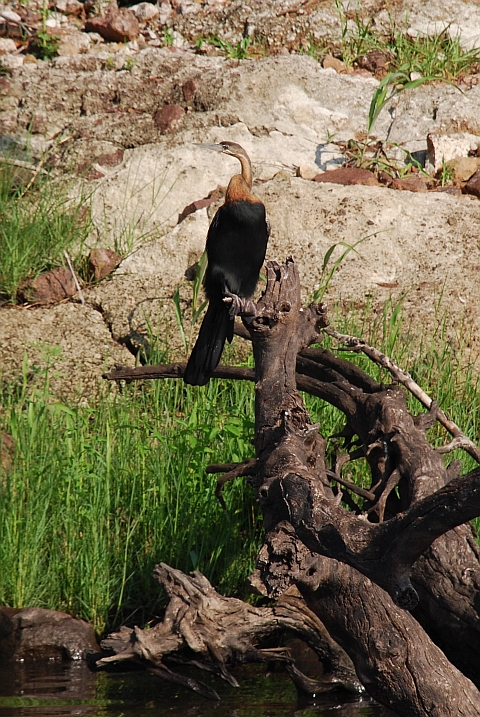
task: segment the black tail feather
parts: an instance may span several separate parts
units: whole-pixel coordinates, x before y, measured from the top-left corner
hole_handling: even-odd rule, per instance
[[[229,310],[227,304],[211,301],[204,317],[196,343],[189,358],[184,377],[184,383],[201,386],[207,383],[220,360],[226,339],[231,341],[233,336],[233,321],[229,315]]]

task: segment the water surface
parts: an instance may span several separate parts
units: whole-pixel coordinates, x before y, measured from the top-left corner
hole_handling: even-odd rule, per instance
[[[238,689],[202,673],[198,677],[215,688],[221,698],[221,702],[212,702],[185,689],[168,683],[147,672],[133,672],[118,674],[94,673],[83,663],[22,663],[0,667],[0,717],[80,717],[84,716],[115,717],[351,717],[395,717],[394,713],[371,702],[368,698],[350,697],[343,693],[323,695],[313,704],[299,704],[294,686],[285,674],[277,673],[267,675],[264,668],[248,666],[234,671],[240,685]]]

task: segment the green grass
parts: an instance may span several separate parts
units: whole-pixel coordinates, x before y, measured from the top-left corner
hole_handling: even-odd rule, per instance
[[[231,594],[242,593],[242,583],[252,568],[260,528],[251,491],[241,479],[225,491],[228,510],[223,511],[214,495],[216,477],[204,474],[207,462],[241,460],[252,455],[253,386],[212,382],[204,391],[187,388],[180,382],[160,381],[126,387],[119,393],[108,389],[93,407],[65,405],[48,397],[48,390],[30,392],[26,384],[4,392],[0,427],[13,435],[16,449],[12,470],[0,483],[0,560],[3,566],[0,581],[0,603],[17,606],[36,605],[64,610],[91,621],[99,631],[130,618],[140,624],[156,613],[161,593],[150,577],[154,563],[164,561],[186,571],[200,569],[218,586]]]
[[[58,182],[42,171],[35,172],[7,161],[0,161],[0,300],[15,303],[22,281],[33,279],[42,272],[64,264],[64,251],[72,252],[75,259],[79,256],[90,229],[89,201],[83,195],[74,200],[69,197],[65,182]]]

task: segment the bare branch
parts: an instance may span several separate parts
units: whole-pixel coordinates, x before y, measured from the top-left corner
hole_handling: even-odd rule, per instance
[[[221,504],[223,509],[226,510],[226,505],[222,494],[224,485],[228,482],[237,478],[238,477],[251,476],[256,474],[256,459],[248,459],[239,463],[225,464],[213,464],[206,467],[206,474],[226,471],[224,475],[217,479],[215,494]]]
[[[431,409],[434,401],[413,379],[387,356],[377,349],[369,345],[360,338],[339,333],[329,328],[324,328],[325,333],[334,338],[344,345],[344,349],[364,353],[374,362],[387,369],[395,380],[405,386],[410,393],[412,393],[427,410]],[[453,437],[461,439],[461,447],[480,464],[480,448],[470,440],[445,413],[441,408],[436,409],[436,418]]]

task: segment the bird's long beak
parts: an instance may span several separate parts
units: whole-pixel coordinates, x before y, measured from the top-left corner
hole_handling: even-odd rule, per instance
[[[208,149],[220,152],[223,152],[224,150],[223,146],[220,144],[213,144],[193,143],[197,146]]]

